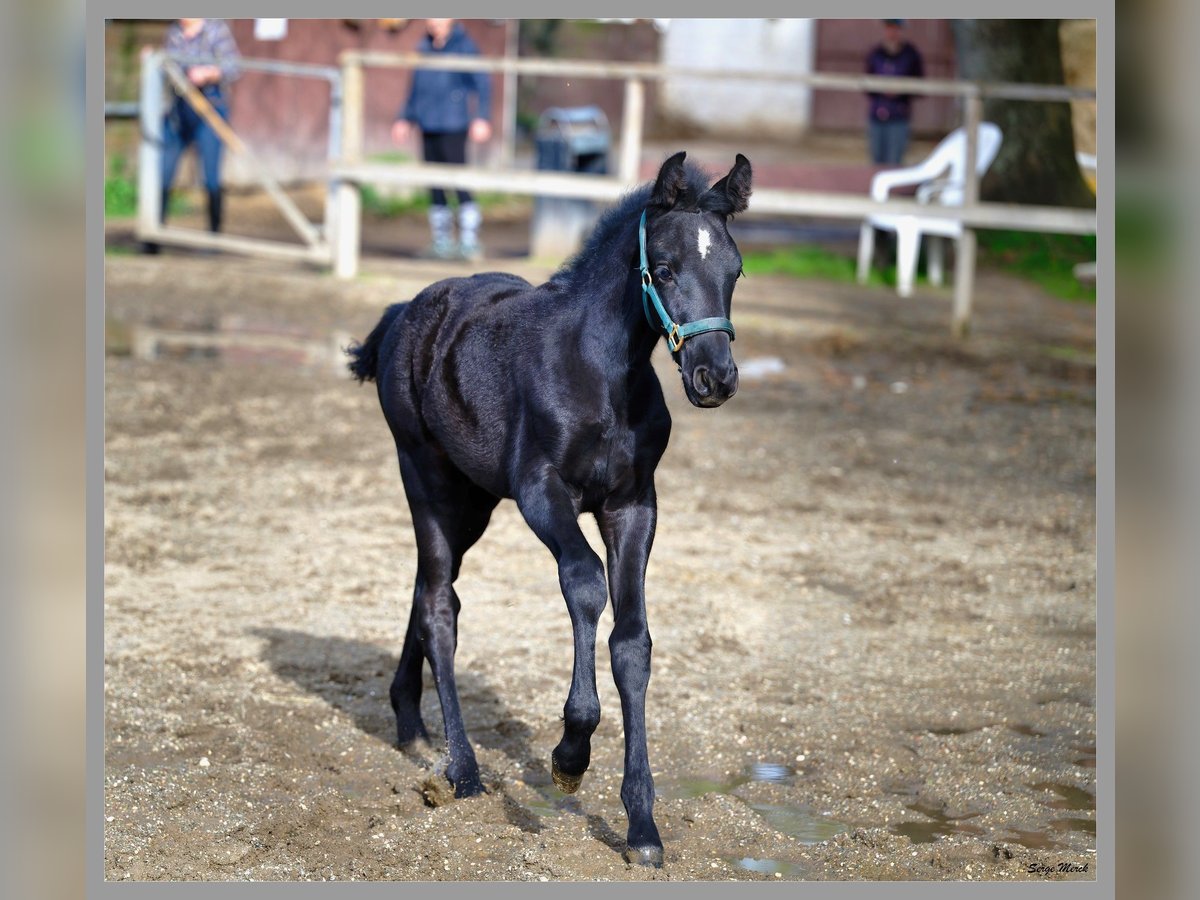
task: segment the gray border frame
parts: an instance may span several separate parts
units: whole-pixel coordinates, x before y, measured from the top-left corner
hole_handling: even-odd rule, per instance
[[[104,709],[104,376],[103,55],[105,18],[164,18],[197,5],[147,0],[96,0],[87,4],[86,173],[86,448],[87,604],[86,889],[89,896],[196,897],[218,892],[223,896],[291,896],[294,892],[333,891],[384,897],[417,887],[445,897],[485,890],[503,898],[540,892],[540,886],[521,883],[373,883],[369,884],[208,882],[198,883],[120,883],[103,881]],[[1094,882],[1011,883],[919,882],[812,882],[737,886],[736,890],[801,891],[807,896],[956,896],[963,892],[999,897],[1016,891],[1041,898],[1115,897],[1116,832],[1115,779],[1115,319],[1114,238],[1115,190],[1108,189],[1098,196],[1098,274],[1096,316],[1097,397],[1096,448],[1097,498],[1097,858],[1102,862]],[[1097,19],[1097,124],[1101,182],[1114,185],[1115,135],[1115,6],[1113,0],[1009,0],[1003,11],[1011,18],[1041,18],[1050,10],[1060,17]],[[950,19],[975,11],[946,0],[909,0],[895,5],[884,0],[812,0],[801,9],[778,0],[739,6],[739,14],[788,17],[800,12],[819,18],[906,16]],[[310,0],[237,2],[205,0],[204,12],[236,18],[271,12],[297,18],[330,18],[331,4]],[[476,18],[561,16],[562,3],[543,0],[509,0],[496,6],[472,0],[449,3],[437,12]],[[717,4],[661,0],[630,2],[608,0],[603,11],[609,15],[699,17],[726,11]],[[729,889],[721,882],[675,882],[660,889],[677,897],[684,891],[719,897]],[[395,4],[376,0],[356,0],[337,12],[384,16],[397,12]],[[547,883],[545,890],[577,895],[624,887],[622,882],[604,887],[572,882]]]

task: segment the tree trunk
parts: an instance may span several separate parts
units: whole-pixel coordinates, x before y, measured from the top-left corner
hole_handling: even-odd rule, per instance
[[[983,119],[996,123],[1004,133],[1000,152],[981,184],[981,198],[995,201],[1085,207],[1094,206],[1095,198],[1084,181],[1076,159],[1070,104],[1066,102],[988,100],[984,100]],[[1026,82],[1062,86],[1064,80],[1058,19],[1004,20],[953,20],[953,27],[960,77],[985,82]]]

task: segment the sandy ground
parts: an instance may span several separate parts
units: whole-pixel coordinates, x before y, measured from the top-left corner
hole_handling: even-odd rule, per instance
[[[105,871],[108,880],[777,879],[1041,880],[1095,876],[1095,682],[1094,317],[1091,307],[1060,302],[996,273],[980,277],[975,335],[963,345],[946,338],[950,293],[926,290],[905,301],[889,291],[755,276],[740,285],[734,307],[742,390],[718,411],[690,408],[664,350],[657,359],[676,427],[659,475],[660,525],[648,577],[649,617],[655,644],[647,723],[667,862],[662,870],[629,869],[620,857],[626,824],[619,798],[623,739],[602,624],[597,656],[603,716],[581,791],[568,799],[554,789],[547,769],[571,672],[570,628],[552,560],[507,501],[463,566],[458,667],[464,712],[489,794],[466,801],[439,802],[440,748],[399,752],[386,694],[406,623],[415,562],[408,511],[376,395],[340,374],[335,348],[372,327],[381,309],[448,271],[434,264],[379,258],[352,284],[286,265],[169,252],[159,257],[109,256],[106,273],[109,352],[106,362]],[[423,714],[440,734],[440,713],[427,671]],[[212,346],[188,350],[174,332],[204,336]],[[507,258],[496,267],[544,275]],[[521,243],[492,232],[493,247]]]

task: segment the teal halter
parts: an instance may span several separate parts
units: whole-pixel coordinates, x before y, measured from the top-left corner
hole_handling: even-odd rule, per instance
[[[647,212],[644,210],[639,221],[639,242],[641,281],[644,312],[648,322],[652,328],[662,330],[666,336],[669,348],[673,356],[677,357],[686,339],[701,333],[720,330],[728,333],[731,341],[735,339],[734,325],[726,318],[712,317],[681,325],[673,321],[667,312],[653,284],[647,258],[645,225]],[[651,315],[651,303],[657,315],[658,322]]]

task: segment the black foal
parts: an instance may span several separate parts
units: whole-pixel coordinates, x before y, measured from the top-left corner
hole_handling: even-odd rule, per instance
[[[483,792],[478,766],[464,726],[455,684],[454,662],[460,601],[453,587],[465,552],[481,537],[500,498],[514,499],[527,523],[553,554],[573,628],[575,664],[564,712],[563,736],[551,754],[554,781],[565,792],[575,792],[590,761],[590,739],[602,715],[596,690],[594,648],[598,621],[611,595],[615,623],[609,638],[612,672],[621,698],[626,762],[621,794],[629,819],[627,861],[660,866],[664,850],[652,813],[654,796],[643,712],[652,656],[643,586],[656,523],[655,469],[668,443],[671,422],[650,354],[664,335],[679,367],[686,396],[695,406],[718,407],[738,389],[729,310],[742,259],[726,227],[729,216],[745,210],[751,189],[751,166],[740,153],[731,171],[714,185],[679,152],[664,162],[655,182],[634,190],[603,216],[583,250],[548,282],[536,287],[511,274],[489,273],[435,282],[408,302],[391,306],[363,344],[352,347],[351,372],[361,381],[374,379],[395,443],[416,534],[418,566],[410,621],[391,693],[401,745],[428,736],[419,709],[423,661],[428,659],[439,693],[450,760],[446,774],[459,797]],[[577,522],[584,511],[595,515],[606,546],[608,568],[590,547]]]

